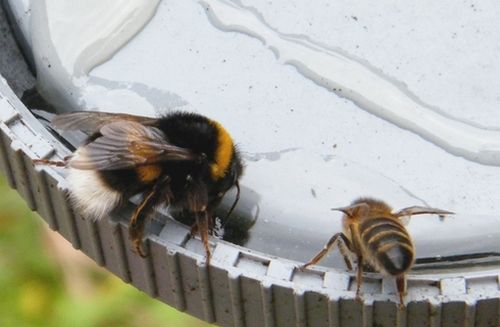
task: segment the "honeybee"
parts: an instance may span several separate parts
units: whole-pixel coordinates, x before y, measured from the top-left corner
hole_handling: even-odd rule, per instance
[[[221,124],[198,114],[181,112],[175,112],[159,118],[153,118],[124,114],[86,111],[58,115],[50,121],[54,128],[60,130],[80,130],[90,135],[86,142],[73,153],[62,161],[39,159],[36,163],[70,168],[67,179],[70,199],[74,207],[87,217],[100,219],[133,195],[142,194],[142,199],[130,219],[129,232],[135,252],[145,258],[141,245],[146,221],[156,207],[167,204],[195,217],[191,233],[199,232],[205,248],[208,263],[210,259],[210,251],[208,237],[213,221],[213,212],[229,189],[236,185],[238,192],[236,200],[229,212],[233,210],[239,195],[239,180],[243,171],[242,161],[230,135]]]
[[[357,257],[356,295],[359,299],[362,282],[363,265],[367,264],[381,274],[395,277],[401,307],[404,307],[404,296],[406,292],[406,274],[411,268],[415,260],[415,248],[409,233],[400,220],[401,217],[422,214],[436,214],[440,215],[453,214],[452,212],[439,209],[415,206],[402,209],[394,213],[391,207],[382,201],[370,198],[361,198],[354,201],[350,206],[332,209],[343,212],[343,231],[332,236],[322,249],[307,263],[300,267],[302,270],[320,261],[334,245],[338,246],[348,269],[352,271],[352,266],[350,256],[353,255]]]

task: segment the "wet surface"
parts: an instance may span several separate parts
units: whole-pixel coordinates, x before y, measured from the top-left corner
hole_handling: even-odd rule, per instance
[[[230,2],[222,0],[206,0],[201,2],[204,6],[213,25],[226,32],[239,32],[256,38],[272,51],[280,62],[295,67],[302,75],[339,96],[350,100],[363,109],[393,123],[398,126],[413,132],[455,155],[462,156],[469,160],[496,166],[500,166],[500,131],[475,126],[472,122],[450,116],[446,111],[427,104],[410,92],[403,82],[384,74],[382,71],[365,60],[356,57],[339,48],[333,47],[317,42],[305,35],[294,35],[282,33],[270,26],[256,8],[243,5],[237,1]]]
[[[14,38],[5,12],[2,6],[0,4],[0,74],[8,81],[9,85],[17,96],[21,97],[25,90],[33,87],[35,83],[35,79],[33,75],[30,71]]]
[[[368,16],[364,7],[352,7],[358,11],[346,15],[349,5],[340,1],[333,9],[322,2],[325,11],[333,15],[343,12],[347,18],[319,22],[318,5],[305,8],[294,20],[301,3],[295,1],[283,11],[278,10],[280,3],[205,0],[161,2],[150,22],[108,61],[77,78],[58,59],[62,55],[57,47],[35,51],[48,57],[52,68],[40,70],[46,87],[43,91],[61,111],[98,108],[104,111],[134,112],[143,115],[156,115],[176,109],[197,111],[221,122],[233,135],[247,163],[240,203],[220,234],[226,240],[269,254],[302,261],[308,260],[332,235],[341,230],[341,215],[330,208],[346,205],[359,196],[372,196],[386,201],[396,209],[413,205],[427,205],[458,213],[443,220],[433,216],[421,216],[411,219],[408,228],[415,242],[419,259],[450,262],[459,257],[461,261],[494,258],[500,245],[499,189],[500,177],[498,165],[500,146],[497,135],[500,129],[497,106],[500,102],[494,92],[498,79],[484,82],[485,71],[494,68],[499,49],[489,47],[499,38],[489,32],[498,23],[486,11],[469,13],[465,5],[456,5],[456,10],[470,17],[481,38],[462,27],[461,15],[454,20],[444,21],[431,15],[428,22],[412,21],[409,16],[429,10],[423,5],[398,5],[394,11],[387,10],[388,3],[377,4],[378,15]],[[459,43],[443,48],[426,29],[426,22],[441,36],[462,29]],[[343,267],[342,258],[334,251],[322,265]],[[467,62],[472,43],[475,53],[483,51],[483,61]],[[438,71],[455,77],[445,81],[431,74]],[[222,212],[232,204],[234,194],[229,194],[223,203]],[[459,91],[474,88],[477,93],[468,93]],[[479,7],[497,6],[484,2]],[[380,38],[385,33],[393,38]],[[423,49],[434,55],[425,56]]]

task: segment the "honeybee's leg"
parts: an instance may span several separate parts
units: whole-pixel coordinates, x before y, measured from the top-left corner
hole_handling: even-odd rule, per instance
[[[406,276],[403,274],[396,277],[396,284],[400,302],[400,308],[404,308],[405,306],[404,301],[404,297],[406,294]]]
[[[357,286],[356,291],[356,299],[360,300],[361,299],[360,294],[360,292],[363,280],[363,257],[358,255],[357,260],[357,271],[356,282]]]
[[[345,254],[343,246],[340,246],[340,243],[343,242],[345,246],[350,250],[351,246],[349,239],[342,233],[338,233],[333,235],[330,239],[320,251],[307,263],[301,266],[300,269],[303,270],[311,265],[315,264],[320,261],[337,242],[339,242],[339,247],[342,255],[344,256],[344,260],[349,269],[352,269],[352,266],[348,258]]]
[[[347,254],[347,250],[348,249],[349,249],[350,244],[344,241],[340,242],[339,240],[338,244],[339,250],[341,254],[342,255],[347,268],[350,272],[352,269],[352,264],[348,252]],[[349,242],[350,241],[346,239],[347,241],[347,242]]]

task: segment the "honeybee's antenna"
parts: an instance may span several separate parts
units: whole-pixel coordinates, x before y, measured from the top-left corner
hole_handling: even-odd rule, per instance
[[[236,198],[226,216],[224,220],[225,221],[223,225],[223,227],[227,224],[228,220],[228,219],[232,213],[236,206],[240,198],[240,188],[239,183],[237,180],[235,183],[237,190]]]

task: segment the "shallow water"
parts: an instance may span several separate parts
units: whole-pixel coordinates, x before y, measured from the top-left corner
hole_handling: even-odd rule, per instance
[[[499,151],[500,118],[498,89],[500,72],[495,62],[500,51],[496,19],[491,13],[500,10],[499,4],[482,1],[475,4],[475,12],[468,4],[422,2],[378,3],[374,7],[341,1],[325,1],[306,6],[299,1],[246,2],[216,0],[152,2],[147,6],[138,0],[112,14],[117,3],[104,4],[103,17],[98,10],[82,17],[55,0],[45,0],[32,5],[32,35],[41,91],[63,111],[93,108],[156,115],[175,109],[193,110],[219,120],[234,136],[247,162],[242,199],[236,210],[245,223],[255,220],[243,245],[256,250],[297,260],[307,260],[340,228],[340,214],[330,211],[332,207],[345,206],[360,195],[381,198],[397,209],[413,205],[427,205],[457,212],[456,216],[443,220],[429,216],[413,217],[408,227],[415,240],[419,257],[449,256],[496,251],[500,246],[495,230],[500,230]],[[88,27],[90,19],[107,25],[94,34]],[[342,265],[337,254],[324,265]],[[73,25],[63,18],[82,19]]]

